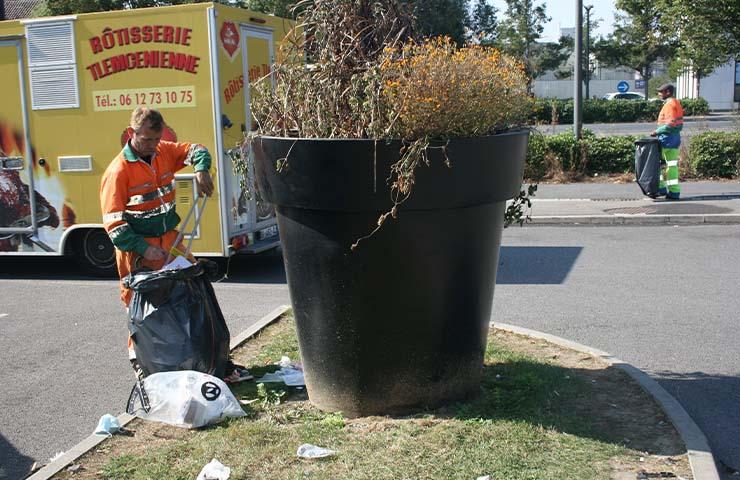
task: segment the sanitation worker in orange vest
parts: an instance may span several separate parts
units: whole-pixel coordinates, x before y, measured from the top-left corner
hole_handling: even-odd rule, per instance
[[[658,87],[658,95],[665,102],[659,114],[656,130],[651,135],[657,137],[660,143],[662,158],[666,165],[665,172],[661,171],[660,175],[658,196],[664,196],[670,200],[680,200],[679,161],[680,133],[682,129],[684,112],[678,99],[674,98],[675,88],[672,84],[665,84]]]
[[[138,106],[132,113],[128,132],[130,137],[123,149],[113,160],[102,177],[100,199],[104,226],[116,249],[117,270],[121,279],[125,278],[134,267],[146,267],[156,270],[161,269],[178,235],[176,228],[181,220],[175,209],[175,173],[189,165],[193,167],[199,195],[213,195],[214,185],[210,174],[211,156],[203,145],[192,143],[176,143],[161,140],[165,124],[163,117],[157,110]],[[131,336],[128,338],[129,357],[138,376],[141,371],[137,364]],[[132,298],[132,292],[121,284],[121,298],[127,308]],[[236,368],[229,376],[242,376],[241,368]],[[176,248],[181,251],[186,251],[181,242]]]
[[[128,131],[130,137],[123,149],[110,164],[102,177],[100,199],[104,225],[116,249],[117,266],[120,279],[125,278],[135,265],[157,270],[162,267],[178,234],[176,227],[181,221],[175,210],[175,173],[188,165],[193,165],[199,195],[211,196],[214,186],[210,175],[211,157],[207,149],[200,144],[161,141],[165,121],[159,111],[143,107],[137,107],[132,114]],[[121,299],[127,307],[133,293],[121,285]]]

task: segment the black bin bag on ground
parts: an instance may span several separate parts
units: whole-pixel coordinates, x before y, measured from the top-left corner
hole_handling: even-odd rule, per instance
[[[636,147],[635,156],[635,172],[637,182],[644,194],[650,196],[658,195],[661,157],[661,149],[659,141],[655,138],[643,138],[635,142]]]
[[[230,334],[206,271],[208,267],[207,262],[201,262],[182,270],[159,271],[135,271],[124,279],[124,285],[134,291],[129,308],[129,329],[134,341],[137,360],[147,375],[165,371],[194,370],[223,378],[229,357]]]

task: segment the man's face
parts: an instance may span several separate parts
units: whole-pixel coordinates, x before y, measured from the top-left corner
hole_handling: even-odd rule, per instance
[[[151,128],[148,122],[145,122],[139,130],[135,130],[131,127],[129,127],[129,132],[131,136],[131,146],[142,156],[149,156],[154,154],[162,136],[162,130],[155,130]]]
[[[665,90],[659,90],[658,93],[659,98],[664,99],[669,97],[669,90],[667,89],[663,89]]]

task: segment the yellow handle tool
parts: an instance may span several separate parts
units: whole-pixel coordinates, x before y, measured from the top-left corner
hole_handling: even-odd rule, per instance
[[[198,209],[195,218],[194,225],[187,244],[185,252],[183,252],[179,249],[177,247],[183,239],[186,227],[189,222],[192,215],[198,205],[198,199],[196,199],[186,217],[180,226],[180,231],[173,245],[170,249],[166,260],[165,265],[169,263],[175,256],[182,256],[187,258],[190,254],[192,241],[196,234],[208,197],[204,195],[202,203]]]

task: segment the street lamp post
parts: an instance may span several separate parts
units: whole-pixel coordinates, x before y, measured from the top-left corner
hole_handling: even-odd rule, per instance
[[[582,27],[583,19],[582,15],[583,5],[583,0],[576,0],[576,13],[575,52],[574,79],[574,112],[573,119],[574,135],[577,140],[581,138],[582,118],[582,55],[583,51],[582,46]]]
[[[590,74],[591,74],[590,69],[590,12],[594,5],[587,5],[583,7],[586,11],[586,25],[585,48],[585,70],[584,74],[585,88],[585,99],[590,98],[589,92]]]

